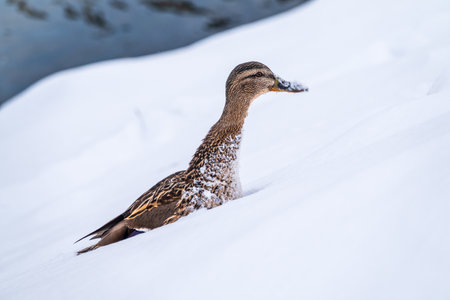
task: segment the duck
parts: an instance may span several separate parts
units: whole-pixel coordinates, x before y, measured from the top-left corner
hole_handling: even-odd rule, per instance
[[[252,61],[237,65],[231,72],[226,80],[225,93],[226,99],[223,111],[218,121],[212,126],[195,153],[186,170],[176,172],[168,176],[157,183],[136,200],[122,213],[94,231],[80,238],[76,243],[88,237],[100,240],[95,244],[78,251],[78,255],[134,236],[139,234],[174,222],[194,211],[204,208],[209,209],[219,206],[228,201],[243,197],[239,175],[238,157],[241,142],[243,125],[250,106],[254,100],[263,94],[270,92],[285,92],[296,93],[309,91],[307,87],[299,83],[286,81],[276,75],[263,63]]]

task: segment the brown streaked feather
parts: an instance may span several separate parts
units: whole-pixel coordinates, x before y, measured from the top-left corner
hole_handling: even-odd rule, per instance
[[[176,202],[181,199],[182,192],[186,182],[185,177],[185,171],[180,171],[169,176],[162,180],[147,192],[145,197],[136,202],[132,205],[134,205],[125,218],[126,220],[130,220],[135,218],[139,216],[145,212],[149,211],[159,206]]]
[[[182,189],[179,188],[183,180],[184,171],[179,171],[165,178],[156,184],[146,192],[139,197],[126,211],[99,228],[76,241],[76,243],[89,236],[94,235],[91,239],[101,238],[103,239],[109,232],[115,226],[126,219],[133,219],[157,206],[170,203],[172,202],[177,203],[181,196]]]
[[[151,209],[146,211],[131,219],[126,219],[124,222],[128,227],[138,229],[144,228],[147,229],[152,229],[157,228],[164,225],[165,221],[174,214],[178,203],[178,201],[173,201],[168,203],[157,206]]]

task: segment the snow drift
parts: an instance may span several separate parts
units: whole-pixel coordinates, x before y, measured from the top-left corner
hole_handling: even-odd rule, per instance
[[[59,299],[143,297],[149,299],[449,299],[450,295],[450,227],[448,216],[450,209],[450,5],[449,1],[339,1],[323,0],[266,20],[219,35],[187,48],[145,58],[120,60],[83,67],[51,76],[24,92],[0,111],[0,196],[2,239],[0,250],[0,299]],[[310,87],[309,94],[268,94],[255,101],[246,122],[241,153],[241,176],[245,197],[214,209],[199,211],[175,223],[76,258],[74,252],[90,242],[73,245],[73,241],[117,215],[149,187],[168,174],[184,168],[210,126],[219,118],[224,102],[224,81],[235,64],[251,60],[260,60],[285,79],[302,81]]]

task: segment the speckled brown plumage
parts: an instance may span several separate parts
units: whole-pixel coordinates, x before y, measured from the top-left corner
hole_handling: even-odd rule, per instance
[[[160,181],[140,197],[123,213],[101,227],[80,239],[80,240],[92,235],[91,239],[100,238],[98,243],[79,251],[78,254],[87,252],[102,246],[128,238],[141,230],[150,230],[173,222],[197,209],[204,208],[212,208],[222,204],[227,201],[241,197],[241,188],[238,171],[238,156],[241,137],[241,132],[250,104],[260,95],[269,91],[281,91],[298,92],[306,90],[301,86],[286,82],[275,76],[269,68],[263,64],[256,62],[248,62],[237,66],[228,77],[226,84],[226,103],[220,119],[213,125],[194,155],[186,170],[177,172]]]

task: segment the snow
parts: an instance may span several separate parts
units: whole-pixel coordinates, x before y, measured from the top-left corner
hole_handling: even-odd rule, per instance
[[[199,207],[208,208],[213,208],[226,202],[242,197],[242,190],[239,175],[239,152],[242,134],[229,135],[214,151],[211,147],[207,155],[196,153],[197,158],[193,158],[189,167],[192,171],[192,166],[197,164],[193,161],[200,161],[201,166],[198,171],[190,175],[196,178],[190,187],[186,188],[181,198],[185,202],[189,203],[189,211],[192,211]],[[199,160],[199,157],[203,157],[203,160]]]
[[[56,74],[36,84],[0,110],[0,199],[2,239],[0,247],[0,299],[78,299],[82,298],[209,299],[448,299],[450,295],[450,226],[448,217],[450,202],[450,1],[320,0],[272,18],[220,34],[192,46],[154,56],[101,63]],[[254,101],[245,125],[240,156],[240,174],[244,197],[210,210],[200,210],[172,224],[78,257],[74,253],[93,241],[73,242],[117,215],[157,181],[171,173],[186,168],[190,158],[211,125],[219,118],[224,102],[224,81],[235,64],[251,60],[261,61],[287,80],[297,79],[311,88],[309,93],[270,93]]]
[[[278,76],[276,76],[276,78],[278,82],[278,86],[282,85],[281,86],[281,89],[286,90],[290,92],[300,92],[308,91],[308,87],[299,83],[294,81],[292,82],[286,81]]]

